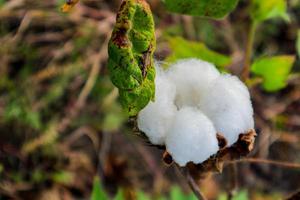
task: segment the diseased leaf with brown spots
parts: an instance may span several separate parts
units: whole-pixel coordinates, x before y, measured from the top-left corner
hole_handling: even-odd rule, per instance
[[[108,48],[109,57],[108,64],[111,79],[114,85],[119,88],[120,98],[121,104],[130,116],[135,116],[142,109],[154,98],[155,88],[154,84],[155,72],[153,58],[153,54],[155,47],[154,22],[151,11],[148,4],[143,0],[123,0],[117,15],[116,24],[114,28]]]

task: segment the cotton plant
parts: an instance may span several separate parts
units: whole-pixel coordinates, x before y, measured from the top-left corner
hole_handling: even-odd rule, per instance
[[[212,155],[217,153],[219,149],[217,134],[223,136],[229,146],[237,142],[240,134],[246,133],[254,127],[252,106],[248,89],[237,77],[227,74],[220,73],[213,64],[197,59],[189,59],[179,60],[164,70],[159,64],[154,62],[155,40],[155,34],[154,22],[149,5],[143,0],[123,0],[118,13],[115,26],[108,47],[108,67],[112,82],[119,90],[119,100],[127,114],[137,120],[137,128],[144,133],[152,144],[165,147],[168,154],[172,156],[173,160],[181,166],[185,166],[189,163],[199,164],[206,160]],[[218,12],[208,10],[198,13],[204,16],[221,18],[236,5],[237,0],[230,0],[219,5],[219,3],[209,2],[209,7],[225,7]],[[180,13],[179,8],[170,6],[169,9]],[[166,5],[174,5],[169,1],[165,1]],[[207,55],[216,55],[214,52]]]
[[[219,148],[218,146],[217,133],[224,136],[230,146],[237,141],[240,134],[245,133],[254,128],[253,111],[248,88],[236,76],[220,73],[213,64],[197,59],[184,59],[170,66],[167,70],[164,70],[156,63],[156,70],[157,72],[155,82],[156,88],[155,101],[150,103],[143,109],[139,112],[137,120],[139,129],[144,132],[151,142],[156,145],[165,145],[167,151],[180,166],[184,166],[190,162],[197,164],[201,163],[217,152]]]

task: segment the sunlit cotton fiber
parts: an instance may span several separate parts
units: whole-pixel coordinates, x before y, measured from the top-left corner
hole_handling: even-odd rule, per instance
[[[166,141],[166,147],[167,151],[171,154],[173,158],[180,166],[185,166],[188,162],[199,163],[204,161],[211,155],[218,151],[218,143],[216,137],[216,131],[211,121],[199,110],[195,108],[191,107],[182,107],[176,115],[174,119],[173,123],[167,134]]]
[[[176,106],[174,104],[175,93],[176,91],[175,85],[173,85],[162,69],[157,65],[156,68],[156,77],[155,81],[156,85],[155,101],[150,103],[139,113],[138,118],[138,128],[146,134],[152,144],[160,145],[164,145],[165,141],[165,135],[168,130],[176,112],[177,112]]]
[[[172,156],[175,162],[182,166],[189,162],[192,162],[197,164],[202,162],[218,151],[218,142],[216,136],[217,133],[224,135],[230,145],[237,141],[239,134],[245,133],[254,127],[253,112],[252,106],[248,89],[237,77],[227,74],[220,74],[214,65],[197,59],[185,59],[179,61],[164,71],[157,63],[156,66],[156,90],[155,101],[148,104],[138,115],[138,128],[145,133],[152,143],[158,145],[165,145],[167,150]]]
[[[239,134],[244,133],[248,131],[254,127],[253,115],[253,111],[249,93],[247,88],[236,76],[228,75],[223,75],[218,78],[214,82],[210,87],[209,91],[200,102],[199,107],[212,121],[217,131],[226,137],[229,145],[233,144],[237,141]]]
[[[167,73],[170,78],[172,82],[176,87],[176,96],[175,103],[178,107],[190,105],[188,106],[195,106],[199,102],[201,98],[206,92],[211,82],[215,80],[220,74],[216,68],[211,64],[207,62],[194,59],[185,59],[179,61],[170,67]]]

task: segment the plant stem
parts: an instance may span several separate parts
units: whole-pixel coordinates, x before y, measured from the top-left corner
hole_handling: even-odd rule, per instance
[[[294,168],[298,169],[300,168],[300,164],[298,163],[287,162],[271,160],[264,159],[258,158],[246,158],[244,159],[231,161],[231,163],[238,163],[245,162],[252,163],[265,164],[276,165],[282,167],[290,168]]]
[[[192,176],[187,168],[182,168],[177,165],[175,165],[177,168],[182,174],[185,178],[190,188],[193,192],[195,196],[196,196],[198,200],[207,200],[207,199],[200,190],[199,186],[196,182],[194,178]]]
[[[230,166],[229,165],[230,181],[230,186],[228,194],[228,195],[229,198],[227,199],[231,200],[234,196],[238,190],[238,180],[237,176],[238,172],[237,165],[238,164],[234,163]]]
[[[196,183],[194,179],[190,174],[188,171],[186,175],[187,181],[188,183],[193,192],[197,198],[199,200],[207,200],[207,199],[202,193],[199,188],[198,184]]]
[[[257,26],[257,24],[254,20],[251,24],[248,36],[246,49],[245,53],[244,66],[242,73],[242,79],[245,81],[249,78],[250,70],[251,61],[253,50],[254,39]]]

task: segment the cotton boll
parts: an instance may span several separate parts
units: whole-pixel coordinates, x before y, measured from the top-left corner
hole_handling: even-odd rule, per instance
[[[196,106],[201,98],[207,90],[212,81],[216,79],[220,75],[217,69],[211,64],[200,60],[194,59],[184,59],[171,66],[168,70],[168,75],[172,81],[176,86],[176,90],[177,88],[175,103],[179,108],[183,106]]]
[[[174,100],[176,88],[170,81],[163,70],[157,65],[156,70],[157,73],[155,81],[156,87],[155,101],[150,103],[142,110],[140,112],[137,120],[138,124],[138,128],[146,134],[152,144],[160,145],[164,145],[165,141],[165,137],[166,133],[169,128],[172,121],[174,117],[174,115],[177,110],[176,106],[174,104]]]
[[[251,104],[249,92],[247,88],[237,77],[229,75],[222,75],[214,81],[209,90],[210,92],[206,94],[199,104],[199,108],[211,119],[216,129],[219,133],[223,134],[228,141],[228,144],[231,145],[237,141],[239,134],[244,133],[252,129],[254,125],[252,104]]]
[[[184,107],[176,113],[176,115],[171,127],[167,134],[166,139],[166,146],[167,150],[172,156],[175,162],[182,166],[186,165],[190,161],[196,164],[200,163],[204,161],[212,155],[218,151],[218,143],[216,137],[216,131],[211,121],[202,113],[198,109],[190,107]]]

